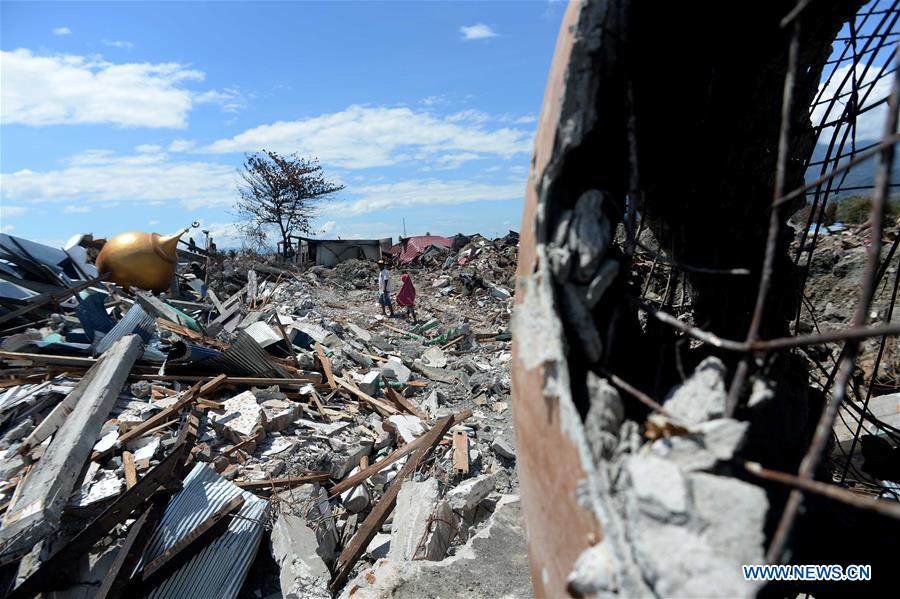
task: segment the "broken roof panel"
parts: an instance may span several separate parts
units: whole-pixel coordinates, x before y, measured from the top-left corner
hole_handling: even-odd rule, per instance
[[[453,241],[445,237],[429,235],[424,236],[418,236],[406,238],[401,240],[401,244],[403,248],[399,258],[401,263],[407,263],[413,260],[423,253],[429,246],[435,245],[446,248],[452,247]]]
[[[158,527],[147,547],[138,568],[162,555],[178,541],[185,537],[216,512],[237,496],[243,497],[244,503],[225,531],[185,564],[165,579],[148,597],[160,599],[187,597],[233,598],[237,596],[258,549],[263,532],[263,522],[268,502],[222,478],[206,465],[198,463],[185,479],[183,488],[169,503]]]

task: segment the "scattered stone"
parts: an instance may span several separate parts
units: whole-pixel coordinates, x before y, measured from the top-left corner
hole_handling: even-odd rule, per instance
[[[131,384],[130,389],[131,393],[134,397],[141,398],[147,398],[151,396],[152,392],[152,385],[150,381],[145,380],[141,380]]]
[[[502,437],[498,437],[492,442],[491,447],[495,454],[503,458],[510,460],[515,460],[516,458],[515,448],[513,444],[509,439]]]

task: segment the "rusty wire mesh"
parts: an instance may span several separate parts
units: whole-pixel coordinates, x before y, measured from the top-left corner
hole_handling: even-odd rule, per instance
[[[864,5],[835,38],[809,113],[817,148],[805,158],[805,184],[795,189],[786,189],[785,172],[798,154],[790,128],[795,76],[808,66],[800,62],[800,16],[811,2],[800,0],[781,26],[792,33],[782,104],[782,121],[767,242],[755,306],[746,339],[726,339],[691,323],[690,273],[709,269],[677,262],[667,247],[652,248],[642,243],[641,195],[636,161],[631,157],[632,179],[624,226],[627,253],[632,256],[632,270],[641,279],[640,302],[644,313],[683,333],[681,344],[705,344],[742,355],[731,381],[726,409],[730,415],[746,397],[749,377],[779,351],[794,351],[805,357],[810,365],[810,384],[825,396],[824,407],[797,473],[777,472],[752,464],[751,473],[793,487],[766,556],[771,562],[781,561],[805,492],[825,495],[848,504],[900,519],[900,484],[880,479],[860,468],[860,439],[866,435],[879,436],[900,447],[900,431],[869,408],[874,396],[900,392],[900,315],[894,316],[900,281],[900,211],[890,195],[900,184],[892,175],[900,97],[900,27],[900,0],[875,0]],[[834,308],[834,289],[823,289],[811,274],[852,254],[862,256],[845,313]],[[768,300],[785,293],[796,294],[790,337],[763,340],[759,326]],[[796,288],[782,289],[773,284],[777,235],[784,220],[788,218],[796,233],[790,248],[790,258],[800,278]],[[831,225],[838,202],[856,202],[870,209],[865,223]],[[619,379],[616,384],[656,411],[663,411],[655,400]],[[831,485],[812,480],[816,469],[825,463],[830,468]],[[805,196],[807,205],[795,214],[785,214],[788,205]],[[740,268],[716,271],[722,276],[746,276],[750,270]],[[839,443],[836,426],[853,434]]]

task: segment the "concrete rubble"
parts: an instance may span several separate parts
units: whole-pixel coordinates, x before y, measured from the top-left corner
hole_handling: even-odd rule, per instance
[[[106,589],[147,594],[181,583],[201,589],[205,581],[217,580],[216,596],[328,597],[348,591],[348,580],[379,562],[415,569],[424,559],[454,572],[491,530],[502,530],[515,553],[503,555],[525,595],[530,593],[521,522],[497,520],[518,490],[509,393],[510,319],[517,235],[495,240],[461,237],[439,251],[424,251],[407,264],[418,289],[416,323],[382,317],[374,301],[377,272],[373,263],[351,260],[331,268],[215,257],[204,284],[201,271],[181,268],[179,289],[156,295],[93,280],[80,295],[53,308],[37,305],[5,325],[19,327],[12,335],[0,329],[0,450],[5,520],[0,532],[0,552],[9,563],[20,563],[13,593],[25,596],[49,589]],[[457,586],[443,582],[448,593],[488,593],[500,582],[463,576]],[[82,555],[97,554],[90,571],[71,567]],[[260,547],[273,558],[264,567],[252,566]],[[464,436],[463,453],[454,450],[453,434]],[[199,553],[216,556],[204,565],[190,559]],[[82,281],[67,273],[64,280],[70,289]],[[90,406],[89,419],[80,417],[81,406]],[[146,545],[152,538],[165,539],[163,546]],[[122,565],[142,554],[135,568]]]

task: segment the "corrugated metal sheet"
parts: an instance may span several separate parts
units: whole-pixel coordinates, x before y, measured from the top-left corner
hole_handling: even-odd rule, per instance
[[[244,331],[248,334],[264,348],[279,342],[283,342],[282,336],[269,325],[265,322],[261,321],[257,321],[244,327]]]
[[[149,341],[152,336],[150,331],[154,331],[155,319],[146,313],[140,305],[134,304],[126,313],[110,332],[105,335],[102,339],[94,344],[96,354],[99,355],[106,351],[117,341],[126,335],[134,333],[139,334],[145,343]]]
[[[444,237],[436,236],[419,236],[412,237],[402,240],[403,250],[400,255],[399,259],[401,263],[406,263],[413,260],[424,252],[429,246],[434,245],[451,248],[453,244],[452,240]]]
[[[220,356],[215,362],[228,371],[248,376],[290,378],[290,374],[271,361],[269,354],[248,334],[243,330],[237,329],[236,337],[230,348],[222,352]]]
[[[148,596],[155,599],[180,599],[186,597],[226,599],[237,596],[258,549],[263,533],[263,521],[268,505],[267,501],[241,489],[218,475],[207,465],[198,463],[184,481],[184,487],[170,502],[142,557],[141,564],[148,563],[161,555],[234,497],[242,496],[245,502],[235,517],[231,518],[227,529],[192,558],[157,586]]]
[[[168,352],[167,364],[181,364],[201,362],[218,359],[222,353],[219,350],[196,344],[180,341],[172,346],[172,349]]]

